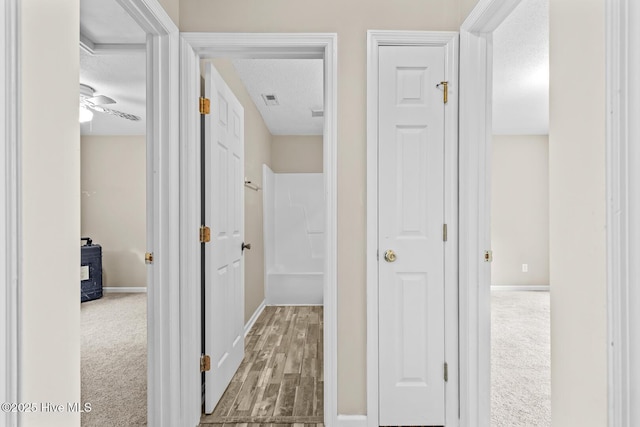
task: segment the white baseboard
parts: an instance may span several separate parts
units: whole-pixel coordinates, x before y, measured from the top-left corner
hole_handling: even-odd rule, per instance
[[[340,415],[340,413],[337,417],[337,427],[367,427],[367,415]]]
[[[147,292],[147,288],[145,287],[103,287],[103,292],[106,293],[145,293]]]
[[[538,286],[530,285],[491,285],[491,291],[544,291],[548,292],[550,289],[550,285],[536,285]]]
[[[258,318],[265,308],[266,306],[266,300],[263,300],[262,302],[255,311],[249,320],[246,324],[244,330],[244,336],[246,337]]]
[[[324,304],[317,304],[313,303],[305,304],[302,303],[298,304],[286,304],[268,303],[267,306],[280,307],[295,306],[293,307],[316,306],[324,306]]]

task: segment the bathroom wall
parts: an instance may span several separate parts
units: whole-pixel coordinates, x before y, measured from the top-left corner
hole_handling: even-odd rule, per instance
[[[323,174],[315,173],[299,173],[283,174],[273,173],[266,167],[264,183],[266,279],[266,299],[268,304],[323,304],[324,234],[324,185]]]
[[[322,135],[290,135],[284,136],[275,134],[272,138],[271,152],[272,168],[275,173],[323,173],[323,139]]]

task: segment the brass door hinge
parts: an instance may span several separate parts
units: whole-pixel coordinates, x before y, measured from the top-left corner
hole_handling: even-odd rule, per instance
[[[484,261],[487,262],[492,262],[493,258],[492,251],[490,250],[488,250],[484,252]]]
[[[210,228],[206,226],[202,225],[200,228],[199,233],[199,239],[201,243],[206,243],[210,242]]]
[[[443,81],[436,85],[436,87],[444,86],[443,87],[443,102],[445,105],[448,101],[448,83],[447,81]]]
[[[448,239],[448,229],[447,224],[443,224],[443,240],[445,243]]]
[[[211,366],[210,361],[210,356],[208,355],[202,354],[200,360],[200,370],[201,372],[205,372],[209,371]]]
[[[445,362],[443,368],[443,373],[444,381],[447,382],[448,382],[448,363]]]
[[[210,114],[210,101],[208,98],[200,97],[199,100],[199,110],[200,114]]]
[[[148,264],[152,264],[154,259],[154,257],[153,253],[147,252],[145,254],[145,263]]]

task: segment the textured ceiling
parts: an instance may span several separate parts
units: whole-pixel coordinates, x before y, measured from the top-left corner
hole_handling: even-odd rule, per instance
[[[80,5],[80,33],[94,43],[98,44],[144,44],[146,39],[146,34],[122,7],[114,0],[81,0]]]
[[[493,35],[494,56],[493,81],[493,134],[548,134],[549,122],[549,25],[548,0],[523,0],[508,18],[495,31]]]
[[[81,124],[81,135],[144,135],[146,131],[146,57],[144,52],[124,55],[90,55],[80,49],[80,82],[94,88],[97,94],[105,95],[114,99],[117,103],[104,106],[108,108],[139,116],[142,120],[135,122],[108,114],[95,112],[91,122]]]
[[[114,99],[117,103],[104,106],[108,108],[139,116],[142,120],[135,122],[108,114],[95,112],[91,122],[81,124],[81,135],[145,135],[146,129],[146,56],[144,51],[135,51],[125,54],[114,53],[93,55],[80,48],[80,83],[93,87],[97,94],[105,95]],[[145,44],[145,33],[121,7],[113,0],[81,0],[80,14],[81,18],[81,34],[95,44]]]
[[[323,131],[323,117],[311,117],[312,110],[323,110],[323,59],[237,59],[232,61],[235,68],[261,114],[272,135],[321,135]],[[279,102],[278,106],[267,106],[262,95],[275,94]]]

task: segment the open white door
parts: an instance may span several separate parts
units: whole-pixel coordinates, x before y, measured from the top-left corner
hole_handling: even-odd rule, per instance
[[[437,87],[445,78],[445,48],[428,46],[380,46],[379,51],[379,196],[378,201],[379,225],[379,425],[418,425],[445,426],[445,345],[444,208],[444,191],[445,105],[443,101],[443,86]]]
[[[244,230],[244,109],[212,64],[207,62],[205,76],[205,97],[211,101],[211,113],[205,116],[205,190],[205,220],[211,231],[211,241],[205,245],[205,353],[210,356],[211,366],[205,377],[205,413],[212,413],[219,400],[239,366],[244,356],[244,266],[242,249]]]

